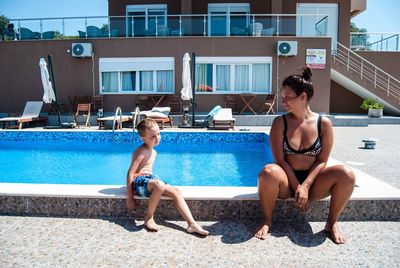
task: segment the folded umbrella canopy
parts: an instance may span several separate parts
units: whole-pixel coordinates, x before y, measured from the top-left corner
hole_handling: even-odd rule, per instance
[[[56,101],[55,93],[54,92],[47,67],[47,64],[44,58],[40,58],[39,64],[40,66],[40,70],[43,87],[44,93],[43,98],[43,102],[47,103],[48,104],[54,102],[52,101]]]
[[[195,85],[194,86],[195,80],[195,53],[192,53],[192,75],[191,73],[191,69],[190,58],[189,53],[186,52],[184,55],[183,60],[182,79],[182,83],[183,87],[181,91],[181,99],[184,100],[190,100],[192,105],[192,127],[195,127],[195,110],[196,106],[195,97],[195,89],[194,91]]]
[[[185,53],[183,59],[183,64],[182,79],[182,83],[183,87],[181,91],[181,99],[184,100],[188,100],[186,101],[193,99],[192,88],[191,74],[190,67],[190,58],[189,53]]]
[[[56,87],[55,83],[52,63],[52,59],[51,55],[48,55],[48,60],[50,72],[48,70],[46,61],[42,58],[41,57],[39,63],[41,75],[44,93],[43,98],[43,102],[50,104],[55,104],[55,108],[57,113],[59,126],[55,127],[56,128],[63,127],[63,124],[61,124],[61,105],[59,101],[58,102]],[[64,127],[71,128],[70,124],[66,124]],[[46,126],[46,128],[54,128],[51,126]]]

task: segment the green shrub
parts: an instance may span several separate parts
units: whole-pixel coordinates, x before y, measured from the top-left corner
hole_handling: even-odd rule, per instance
[[[359,107],[364,110],[373,109],[382,109],[385,107],[376,99],[368,98],[370,99],[363,100],[362,105]]]

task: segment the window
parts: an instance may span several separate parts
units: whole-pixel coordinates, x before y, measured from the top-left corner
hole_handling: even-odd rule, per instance
[[[131,94],[140,93],[174,93],[174,58],[167,57],[159,58],[154,58],[151,57],[147,58],[100,58],[99,62],[100,78],[100,91],[102,94],[113,93],[122,94],[127,93]]]
[[[127,23],[126,27],[127,31],[127,36],[148,36],[155,35],[157,28],[163,26],[167,26],[167,4],[153,4],[155,5],[150,4],[148,5],[127,5],[126,9]]]
[[[208,32],[210,36],[223,36],[236,35],[245,31],[249,24],[250,4],[246,3],[219,3],[217,4],[208,4],[208,22]]]
[[[195,86],[196,92],[211,93],[225,93],[229,94],[236,93],[261,93],[263,94],[272,92],[271,78],[272,72],[272,57],[196,57],[196,67]]]

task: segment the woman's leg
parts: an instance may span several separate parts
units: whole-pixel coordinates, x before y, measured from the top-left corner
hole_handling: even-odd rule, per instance
[[[258,177],[258,186],[259,198],[262,206],[263,214],[263,222],[256,232],[255,237],[261,239],[265,239],[268,233],[272,223],[272,214],[278,197],[285,199],[291,196],[292,191],[291,190],[288,179],[283,169],[279,165],[273,164],[267,164],[261,171]]]
[[[165,184],[161,181],[152,179],[148,182],[147,186],[148,192],[152,193],[151,194],[149,198],[148,206],[147,211],[145,218],[145,224],[149,230],[153,231],[157,231],[159,230],[159,226],[155,223],[154,218],[154,214],[161,197],[164,192],[165,188]]]
[[[164,195],[168,196],[172,198],[178,211],[187,223],[188,225],[187,230],[190,234],[194,232],[203,235],[208,235],[209,232],[205,230],[200,226],[196,223],[188,206],[182,195],[181,191],[177,188],[170,185],[165,185]]]
[[[318,175],[310,189],[309,194],[310,200],[318,200],[331,195],[329,212],[325,228],[331,235],[334,242],[338,244],[341,244],[345,242],[345,238],[340,231],[337,222],[339,217],[346,205],[353,191],[355,184],[355,176],[353,172],[349,167],[342,165],[333,166],[324,168]]]

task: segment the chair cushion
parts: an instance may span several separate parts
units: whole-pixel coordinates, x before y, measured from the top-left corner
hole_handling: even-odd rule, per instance
[[[155,111],[157,112],[149,111],[141,111],[140,114],[150,118],[168,118],[168,117],[165,113],[159,112]]]
[[[169,107],[153,107],[152,110],[148,111],[141,111],[140,114],[142,114],[146,116],[146,117],[163,118],[168,118],[169,114],[171,110],[171,108]]]

